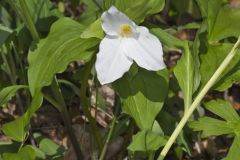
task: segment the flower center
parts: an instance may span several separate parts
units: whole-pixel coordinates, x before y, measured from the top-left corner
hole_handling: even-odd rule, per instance
[[[133,32],[132,28],[128,25],[122,25],[120,28],[120,35],[123,37],[129,37]]]

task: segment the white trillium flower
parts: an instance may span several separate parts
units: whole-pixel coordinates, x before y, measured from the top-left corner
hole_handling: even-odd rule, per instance
[[[137,65],[148,70],[155,71],[160,70],[166,67],[163,60],[163,53],[162,46],[160,42],[157,37],[150,33],[148,29],[142,26],[138,26],[126,16],[126,15],[119,11],[113,6],[110,9],[102,14],[102,27],[106,35],[100,44],[99,52],[97,55],[96,63],[95,65],[97,73],[98,78],[101,84],[105,84],[110,83],[122,77],[124,73],[128,71],[134,60],[137,64]]]

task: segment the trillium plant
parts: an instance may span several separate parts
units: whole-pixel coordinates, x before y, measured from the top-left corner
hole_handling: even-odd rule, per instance
[[[232,0],[106,0],[1,0],[0,5],[0,145],[0,160],[43,160],[47,159],[82,160],[146,160],[222,159],[227,160],[239,160],[240,154],[240,117],[239,113],[240,73],[240,0]]]

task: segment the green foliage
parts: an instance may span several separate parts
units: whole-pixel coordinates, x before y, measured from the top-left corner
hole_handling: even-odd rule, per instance
[[[34,149],[30,146],[27,145],[25,146],[17,153],[7,153],[3,154],[3,160],[27,160],[25,159],[30,160],[35,160],[36,157]]]
[[[233,108],[230,103],[227,102],[222,100],[214,100],[205,104],[207,109],[213,113],[224,119],[226,121],[215,119],[216,118],[204,117],[198,119],[200,120],[196,121],[190,122],[189,126],[195,130],[195,131],[199,131],[203,130],[202,137],[206,137],[215,135],[216,136],[226,134],[234,134],[235,137],[232,145],[226,158],[228,160],[232,160],[236,159],[237,155],[238,155],[237,150],[239,150],[240,144],[239,138],[240,134],[240,118],[236,111]]]
[[[62,155],[64,152],[65,151],[63,147],[61,146],[60,146],[51,140],[37,133],[35,134],[34,135],[34,136],[39,145],[37,149],[35,146],[34,150],[35,149],[36,154],[40,159],[40,157],[44,157],[44,159],[52,159],[62,156]]]
[[[90,137],[100,134],[99,138],[103,140],[108,135],[102,135],[95,126],[94,117],[99,122],[98,114],[109,112],[109,107],[105,105],[109,98],[105,95],[102,90],[98,90],[99,86],[94,68],[95,55],[99,52],[99,45],[104,36],[101,24],[101,14],[113,5],[130,17],[135,23],[149,28],[150,32],[159,38],[165,51],[164,59],[169,68],[157,72],[149,71],[134,65],[124,76],[113,83],[113,88],[117,95],[115,99],[120,101],[121,112],[113,115],[106,113],[107,117],[115,116],[117,120],[113,132],[110,136],[111,140],[120,136],[125,138],[120,153],[129,150],[128,158],[137,159],[148,158],[154,160],[154,156],[167,141],[164,135],[170,136],[181,118],[187,113],[190,106],[229,53],[240,34],[240,10],[235,1],[219,0],[182,0],[174,1],[156,0],[76,0],[66,1],[36,0],[25,0],[27,9],[20,5],[21,0],[5,0],[0,2],[0,90],[0,107],[12,100],[7,108],[0,108],[11,110],[13,106],[17,108],[12,116],[16,118],[12,121],[2,119],[1,132],[12,139],[0,145],[0,159],[6,160],[61,159],[64,154],[65,149],[46,137],[35,133],[31,136],[30,119],[43,104],[43,92],[46,101],[56,107],[66,106],[69,110],[74,111],[71,105],[80,105],[80,110],[85,109],[84,113],[87,118],[93,129],[89,133]],[[202,131],[202,138],[213,136],[226,135],[234,138],[225,160],[235,160],[239,158],[240,138],[240,118],[238,114],[229,103],[223,100],[213,100],[205,104],[206,109],[213,113],[216,117],[204,116],[205,111],[197,112],[190,116],[192,121],[188,125],[195,131]],[[225,91],[235,83],[240,83],[240,52],[239,47],[237,54],[219,77],[211,90]],[[199,137],[185,126],[179,135],[175,143],[174,152],[180,160],[187,154],[191,156],[191,137]],[[64,110],[63,118],[71,139],[74,134],[71,130],[71,120],[66,120],[68,116],[67,109]],[[92,109],[87,107],[94,106],[105,108],[99,110],[97,116],[90,118]],[[61,80],[55,80],[61,84],[50,91],[49,87],[56,76]],[[18,97],[22,103],[24,113],[18,113],[19,103],[15,103]],[[35,139],[37,146],[30,145],[29,137]],[[27,91],[19,92],[19,89],[30,89],[31,96]],[[102,149],[94,147],[94,152],[98,152]],[[36,38],[32,34],[36,26]],[[177,54],[177,60],[171,58],[175,57],[170,54]],[[95,98],[97,102],[93,104],[91,100]],[[112,141],[105,143],[110,146]],[[81,98],[86,95],[86,101]],[[184,112],[181,110],[184,103]],[[32,27],[29,22],[34,22]],[[18,94],[16,99],[11,99]],[[195,120],[199,115],[203,116]]]
[[[132,1],[126,0],[119,0],[111,1],[108,0],[105,7],[106,10],[112,5],[116,6],[117,8],[126,14],[133,20],[137,23],[140,23],[144,21],[144,19],[150,15],[157,13],[159,13],[163,8],[165,4],[165,0],[130,0]]]
[[[0,91],[0,106],[1,106],[11,100],[14,95],[15,97],[15,95],[19,89],[28,88],[28,86],[22,85],[14,85],[16,86],[11,86],[4,88]]]
[[[120,97],[124,99],[123,106],[123,112],[128,114],[133,117],[139,128],[144,129],[151,129],[154,121],[157,115],[160,111],[163,105],[164,100],[168,89],[168,73],[165,69],[156,73],[147,71],[142,69],[139,69],[138,73],[135,75],[129,72],[121,79],[115,82],[114,85]]]
[[[81,32],[84,32],[85,27],[77,22],[72,20],[68,18],[63,18],[54,23],[49,34],[47,38],[40,41],[40,43],[36,46],[37,48],[30,52],[28,58],[29,62],[28,77],[30,90],[32,95],[35,95],[36,90],[40,90],[44,86],[50,85],[53,78],[56,73],[60,73],[64,71],[69,63],[74,61],[79,60],[89,61],[92,56],[94,52],[89,50],[97,44],[99,43],[99,40],[95,38],[89,39],[85,39],[81,38]]]
[[[43,98],[42,94],[39,92],[34,95],[34,96],[30,106],[26,112],[21,116],[15,119],[15,120],[5,124],[1,127],[1,129],[4,133],[5,134],[9,136],[14,140],[17,141],[22,142],[25,140],[27,132],[28,132],[28,128],[27,127],[33,114],[37,111],[37,109],[41,106]]]
[[[157,133],[150,131],[146,130],[142,130],[144,131],[139,132],[135,135],[133,136],[133,140],[129,146],[128,147],[129,150],[134,152],[139,151],[144,152],[155,151],[159,149],[161,147],[166,143],[166,139]]]

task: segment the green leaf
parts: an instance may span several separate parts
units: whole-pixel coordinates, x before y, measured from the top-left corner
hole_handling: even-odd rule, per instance
[[[15,96],[17,92],[19,89],[28,88],[28,86],[24,85],[13,85],[15,86],[11,86],[3,88],[0,92],[0,106],[1,106],[11,100],[13,96]]]
[[[83,31],[82,35],[81,33],[81,38],[97,38],[102,39],[104,35],[101,25],[101,19],[96,20],[94,23],[93,22],[90,26],[90,27]]]
[[[225,38],[235,36],[233,37],[238,37],[240,34],[240,29],[239,31],[240,25],[240,23],[238,23],[240,18],[240,10],[237,8],[232,8],[228,5],[226,5],[222,7],[221,8],[219,11],[212,29],[209,35],[209,40],[211,41],[215,41],[220,40]],[[224,24],[223,22],[224,19]]]
[[[4,133],[6,135],[10,137],[14,140],[19,142],[23,142],[26,136],[27,128],[26,130],[25,120],[24,116],[22,116],[15,119],[15,120],[5,124],[1,127],[1,129]]]
[[[239,62],[233,70],[232,70],[225,76],[219,80],[219,82],[215,85],[216,89],[216,90],[220,91],[224,91],[231,87],[233,83],[239,84],[240,82],[240,65],[238,64],[240,64]]]
[[[117,1],[112,1],[112,3],[108,3],[106,7],[107,10],[111,5],[112,5],[116,6],[119,10],[123,12],[130,17],[130,19],[134,20],[137,23],[143,22],[145,18],[153,14],[159,13],[164,7],[165,3],[165,0],[130,0],[132,1],[126,0],[115,0]]]
[[[40,141],[39,145],[39,149],[45,153],[46,155],[50,156],[59,155],[63,153],[64,149],[62,148],[51,140],[47,138],[44,138]]]
[[[210,136],[216,136],[225,134],[229,134],[234,132],[233,129],[232,125],[229,125],[227,122],[208,117],[201,117],[203,118],[199,118],[198,121],[189,122],[189,127],[193,129],[195,131],[203,131],[202,136],[204,138]]]
[[[158,150],[160,147],[165,145],[166,141],[166,139],[159,134],[151,131],[144,130],[137,133],[137,134],[133,136],[133,139],[131,143],[128,147],[129,150],[134,152],[137,151],[144,151],[142,152],[154,151]]]
[[[15,119],[15,120],[5,124],[1,127],[1,129],[4,133],[6,135],[10,136],[13,140],[21,142],[23,142],[26,136],[27,129],[27,125],[28,125],[32,116],[34,112],[36,112],[39,107],[40,107],[42,103],[43,97],[41,93],[42,92],[37,92],[33,98],[33,99],[30,106],[26,112],[21,116]]]
[[[207,109],[213,113],[219,116],[227,121],[234,122],[239,122],[240,120],[240,118],[237,113],[234,109],[232,105],[230,103],[223,100],[213,100],[205,104],[206,108]]]
[[[186,44],[184,48],[182,57],[181,58],[174,69],[174,73],[177,79],[181,89],[183,93],[184,101],[184,110],[187,111],[188,107],[191,105],[192,101],[192,97],[194,85],[194,63],[192,55],[189,48],[189,45],[186,41]]]
[[[235,160],[239,159],[239,155],[240,143],[240,136],[236,136],[234,139],[233,144],[232,144],[226,157],[224,160]]]
[[[202,136],[205,137],[213,135],[218,135],[234,133],[237,135],[240,133],[240,118],[237,113],[233,108],[230,103],[222,100],[213,100],[205,104],[206,108],[207,109],[213,113],[227,121],[224,121],[208,117],[205,117],[201,118],[197,121],[190,122],[190,127],[197,131],[203,130],[203,132]]]
[[[131,75],[131,73],[127,73],[124,77],[114,83],[116,90],[120,96],[120,97],[124,99],[123,108],[123,112],[133,117],[139,128],[144,129],[151,129],[155,118],[160,111],[163,105],[163,103],[168,91],[168,74],[167,70],[162,70],[158,72],[151,72],[140,68],[136,75]]]
[[[240,33],[239,29],[240,27],[239,23],[237,23],[240,17],[240,11],[238,8],[234,8],[227,4],[224,5],[225,0],[210,0],[212,1],[204,0],[197,0],[198,3],[203,17],[207,17],[209,35],[208,36],[210,42],[213,42],[218,41],[222,39],[234,36],[235,37],[239,37]],[[223,22],[223,20],[227,20]]]
[[[32,95],[34,95],[36,90],[40,89],[44,86],[50,85],[53,78],[56,73],[62,73],[70,62],[78,60],[83,60],[88,61],[93,55],[94,51],[87,51],[99,43],[99,39],[94,38],[84,39],[81,38],[81,34],[85,28],[85,27],[77,22],[72,20],[68,18],[62,18],[54,23],[47,38],[40,41],[35,50],[29,52],[28,58],[29,62],[28,77],[30,90]]]
[[[223,61],[224,59],[230,51],[234,44],[224,43],[223,44],[209,45],[207,51],[203,51],[200,56],[201,62],[200,70],[201,74],[201,88],[204,86],[215,72],[216,70],[220,65]],[[222,89],[226,89],[225,87],[230,87],[231,85],[234,81],[231,81],[231,80],[233,77],[231,76],[230,78],[229,73],[230,75],[235,72],[238,67],[238,65],[240,58],[240,54],[236,54],[236,55],[229,65],[225,70],[221,76],[219,78],[217,82],[214,86],[213,88],[217,90],[219,86],[222,91]],[[227,80],[228,78],[230,81],[228,81],[229,83],[223,88],[222,84],[225,83],[223,80]],[[240,53],[240,49],[238,52]]]
[[[3,160],[35,160],[35,152],[33,148],[31,146],[27,145],[28,146],[24,146],[18,153],[7,153],[3,154]]]

